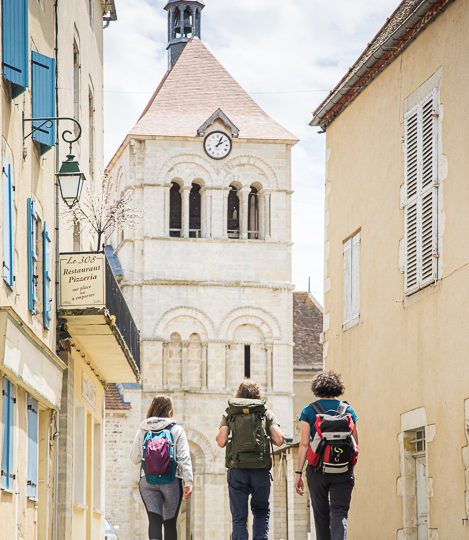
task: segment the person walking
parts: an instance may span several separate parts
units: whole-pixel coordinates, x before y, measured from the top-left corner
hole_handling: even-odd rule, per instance
[[[333,371],[326,371],[317,375],[312,381],[312,391],[318,400],[305,407],[300,416],[300,441],[295,479],[296,492],[300,495],[304,494],[303,468],[307,459],[306,477],[314,516],[317,540],[347,540],[348,515],[354,483],[354,467],[358,454],[358,434],[356,426],[357,416],[351,405],[338,399],[344,392],[345,388],[339,375]]]
[[[273,413],[267,410],[261,387],[252,379],[245,379],[239,386],[235,398],[228,400],[228,407],[222,417],[216,440],[220,448],[226,447],[226,461],[230,508],[232,516],[232,540],[248,540],[247,522],[248,518],[248,500],[251,495],[251,509],[253,516],[253,540],[268,540],[270,511],[269,502],[271,483],[272,443],[281,447],[285,440],[277,420]]]
[[[149,540],[162,540],[164,535],[164,540],[177,540],[177,519],[182,499],[188,500],[192,492],[193,473],[189,447],[186,435],[182,427],[175,422],[172,400],[168,397],[161,395],[154,398],[149,408],[146,419],[142,422],[132,445],[130,457],[133,463],[141,465],[139,486],[141,495],[149,520]]]

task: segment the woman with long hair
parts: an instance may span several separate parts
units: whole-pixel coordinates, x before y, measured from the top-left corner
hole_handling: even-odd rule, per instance
[[[306,478],[314,516],[317,540],[347,540],[348,513],[355,480],[354,473],[354,467],[355,459],[343,465],[344,473],[337,470],[328,473],[325,468],[317,468],[309,463],[306,469]],[[332,416],[343,414],[349,418],[349,425],[354,428],[349,440],[354,447],[354,451],[358,451],[357,413],[346,401],[341,401],[340,397],[345,391],[340,375],[333,371],[326,371],[317,375],[313,380],[311,389],[317,401],[306,406],[299,417],[300,423],[300,441],[295,479],[296,492],[300,495],[304,494],[303,468],[307,459],[307,455],[311,442],[315,439],[317,414],[325,413]],[[338,452],[343,452],[344,448],[339,448]]]
[[[149,523],[149,540],[163,540],[163,530],[165,540],[177,540],[177,519],[182,500],[188,500],[192,492],[193,473],[188,441],[183,428],[175,422],[172,400],[168,397],[161,395],[154,398],[149,408],[146,419],[142,422],[134,440],[131,452],[131,460],[136,464],[141,464],[140,473],[140,493],[148,515]],[[150,458],[154,461],[159,468],[168,468],[157,475],[150,472]],[[174,470],[171,470],[171,463],[174,463]]]

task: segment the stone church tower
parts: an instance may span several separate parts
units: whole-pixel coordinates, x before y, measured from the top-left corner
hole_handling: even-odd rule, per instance
[[[132,405],[108,412],[108,432],[107,497],[106,515],[118,526],[120,540],[146,539],[146,517],[137,489],[138,472],[128,462],[128,444],[155,393],[168,393],[174,401],[176,418],[185,428],[190,442],[195,474],[194,492],[190,505],[183,504],[181,538],[200,540],[230,538],[230,518],[223,451],[217,448],[214,438],[228,398],[244,377],[253,377],[265,387],[269,405],[276,413],[287,436],[293,436],[293,396],[291,248],[291,148],[298,140],[273,120],[247,94],[200,41],[202,0],[171,0],[167,3],[169,38],[169,69],[144,111],[108,165],[117,193],[134,190],[137,203],[144,211],[144,220],[134,229],[119,230],[114,243],[123,271],[122,288],[142,334],[142,389],[121,386],[124,400]],[[116,439],[121,450],[114,451]]]

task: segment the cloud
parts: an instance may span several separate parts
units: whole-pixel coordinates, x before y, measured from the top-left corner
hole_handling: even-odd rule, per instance
[[[282,2],[269,0],[205,0],[202,27],[204,42],[235,78],[271,116],[302,139],[292,152],[293,185],[292,222],[294,246],[293,255],[293,280],[299,289],[305,289],[310,275],[314,294],[322,301],[323,279],[324,191],[324,151],[325,135],[317,135],[317,129],[308,126],[312,112],[352,64],[398,4],[397,0],[287,0]],[[118,20],[105,31],[105,160],[110,159],[140,114],[167,69],[167,23],[163,0],[122,0],[117,2]]]

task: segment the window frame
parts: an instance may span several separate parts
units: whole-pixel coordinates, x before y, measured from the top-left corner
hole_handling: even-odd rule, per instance
[[[359,324],[360,318],[360,273],[361,251],[361,229],[349,236],[343,243],[343,317],[342,330],[346,331]]]
[[[12,169],[12,165],[4,161],[2,171],[3,214],[3,280],[10,289],[13,289],[15,279],[14,274],[14,189]]]
[[[439,248],[438,242],[439,220],[438,200],[439,196],[438,146],[439,130],[438,122],[439,100],[439,88],[435,88],[404,114],[404,135],[403,139],[404,171],[403,199],[402,206],[404,214],[404,293],[408,297],[438,281],[439,264],[438,266]],[[430,144],[425,137],[429,132],[429,126],[431,135]],[[430,158],[428,158],[428,149],[431,144]],[[431,111],[428,115],[428,106],[431,105]]]
[[[27,498],[31,500],[37,501],[38,497],[39,457],[39,405],[38,401],[28,394],[27,399],[27,430],[28,440],[27,463]]]
[[[7,378],[3,376],[2,385],[2,440],[1,463],[0,489],[9,492],[13,492],[16,476],[14,472],[14,456],[15,428],[14,424],[15,420],[15,406],[16,402],[15,393],[15,388],[12,382]]]
[[[28,217],[28,225],[27,229],[28,239],[28,309],[34,316],[37,311],[37,288],[39,279],[37,267],[38,268],[37,238],[38,216],[35,210],[34,200],[30,197],[27,201]]]

